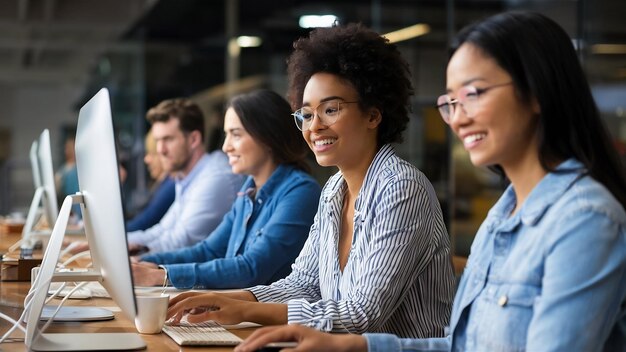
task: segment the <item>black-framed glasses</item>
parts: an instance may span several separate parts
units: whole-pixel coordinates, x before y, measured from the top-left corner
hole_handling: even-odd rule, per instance
[[[458,90],[456,99],[452,99],[447,95],[441,95],[437,100],[437,107],[445,123],[450,124],[451,122],[451,118],[455,113],[455,104],[458,104],[463,110],[466,116],[470,118],[474,117],[480,108],[479,101],[479,97],[483,94],[492,89],[512,84],[514,82],[508,82],[506,83],[498,84],[483,88],[477,88],[473,86],[464,86]]]
[[[292,113],[297,127],[300,131],[308,130],[310,127],[316,114],[321,123],[325,126],[330,126],[337,122],[342,110],[341,106],[342,104],[357,103],[360,101],[352,101],[330,100],[321,103],[317,106],[315,108],[307,106],[301,108]]]

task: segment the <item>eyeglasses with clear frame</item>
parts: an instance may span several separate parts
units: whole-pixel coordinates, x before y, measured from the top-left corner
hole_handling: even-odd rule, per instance
[[[506,83],[498,84],[483,88],[477,88],[473,86],[464,86],[458,90],[456,99],[452,99],[447,95],[441,95],[437,100],[437,106],[442,118],[446,124],[450,124],[452,116],[454,116],[456,110],[455,105],[456,104],[460,105],[467,117],[474,118],[480,107],[479,102],[479,97],[493,88],[501,87],[512,84],[514,82],[508,82]]]
[[[292,113],[294,117],[295,123],[298,129],[302,131],[308,130],[312,124],[315,115],[315,113],[323,126],[330,126],[336,123],[341,114],[342,109],[341,104],[359,103],[359,101],[352,101],[330,100],[318,104],[315,108],[307,106],[301,108]]]

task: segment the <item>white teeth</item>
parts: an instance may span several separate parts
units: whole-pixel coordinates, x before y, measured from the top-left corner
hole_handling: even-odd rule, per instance
[[[487,135],[483,133],[478,133],[480,134],[475,134],[467,136],[463,139],[463,142],[466,144],[472,143],[476,141],[481,140]]]
[[[313,143],[317,146],[333,144],[336,139],[325,139],[321,140],[317,140]]]

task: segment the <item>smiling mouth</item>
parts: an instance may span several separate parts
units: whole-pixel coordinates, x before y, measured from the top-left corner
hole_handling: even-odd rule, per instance
[[[486,137],[486,134],[484,133],[479,133],[475,134],[469,135],[463,138],[463,143],[465,144],[469,144],[482,140]]]
[[[337,140],[332,138],[328,138],[326,139],[322,139],[314,141],[314,145],[317,146],[322,146],[334,144],[333,143]]]

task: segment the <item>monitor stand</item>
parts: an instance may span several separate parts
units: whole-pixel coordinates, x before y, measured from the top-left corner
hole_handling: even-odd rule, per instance
[[[42,241],[42,249],[45,250],[48,241],[51,235],[51,230],[47,229],[41,230],[37,230],[33,229],[37,221],[42,199],[42,197],[47,196],[44,187],[40,186],[35,191],[22,232],[21,239],[8,248],[7,253],[11,253],[21,248],[25,251],[24,255],[29,256],[32,252],[33,247],[38,241]],[[79,236],[84,235],[84,229],[67,229],[66,227],[65,234]]]
[[[7,253],[11,253],[21,248],[23,252],[20,256],[25,257],[31,256],[33,248],[38,241],[41,241],[43,250],[45,250],[52,231],[51,229],[35,230],[34,228],[39,218],[42,198],[45,196],[50,197],[46,192],[44,187],[41,186],[36,189],[30,204],[22,232],[22,238],[8,248]],[[84,236],[85,232],[84,229],[79,228],[75,229],[67,229],[66,225],[65,235]]]
[[[49,239],[52,231],[50,230],[35,230],[33,229],[41,201],[45,191],[44,187],[38,187],[35,191],[29,210],[22,233],[22,239],[18,241],[8,249],[8,254],[21,247],[32,250],[32,247],[37,240],[41,240],[45,242]],[[114,314],[109,310],[100,308],[82,307],[61,307],[54,319],[56,321],[92,321],[109,320],[114,319]],[[41,315],[41,320],[48,320],[57,308],[53,306],[45,306]],[[44,242],[44,251],[46,247]],[[83,230],[79,231],[84,234]],[[20,254],[25,255],[25,253]]]
[[[115,317],[114,313],[110,310],[104,308],[76,306],[62,306],[53,318],[54,322],[85,322],[102,321],[113,320]],[[46,305],[43,309],[39,320],[46,321],[50,319],[57,308],[57,306]]]
[[[35,222],[40,204],[45,191],[44,187],[37,187],[34,194],[27,216],[22,232],[21,239],[14,244],[8,248],[7,253],[11,253],[21,247],[24,248],[30,248],[32,251],[32,247],[34,244],[34,239],[31,238],[34,234],[33,228],[35,224]]]
[[[110,310],[96,307],[78,306],[62,306],[53,319],[56,322],[70,322],[93,321],[103,321],[115,319],[114,313]],[[54,272],[51,282],[69,282],[92,281],[97,281],[101,278],[100,273],[94,270],[80,270],[72,271]],[[57,307],[55,306],[44,306],[39,320],[49,320]]]
[[[113,320],[115,316],[111,310],[97,307],[73,306],[62,306],[54,317],[54,322],[72,322],[95,321],[100,321]],[[47,305],[43,309],[39,320],[49,320],[58,307]]]
[[[30,349],[34,351],[99,351],[122,350],[139,350],[147,348],[145,342],[141,339],[137,333],[43,333],[31,344]]]
[[[66,196],[51,235],[38,275],[34,281],[34,285],[42,285],[33,296],[30,309],[28,313],[25,342],[29,350],[38,351],[92,351],[115,350],[138,350],[146,348],[146,344],[137,333],[43,333],[38,328],[40,319],[50,282],[55,281],[97,281],[102,279],[99,270],[92,270],[85,272],[55,272],[72,205],[83,203],[83,196],[78,192],[76,195]]]

